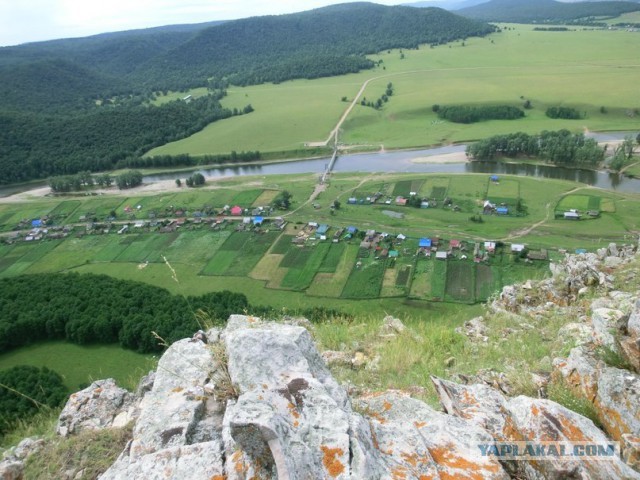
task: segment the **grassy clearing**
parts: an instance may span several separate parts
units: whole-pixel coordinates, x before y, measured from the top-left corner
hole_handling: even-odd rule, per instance
[[[76,391],[87,386],[92,381],[105,378],[114,378],[121,386],[134,391],[140,378],[155,367],[156,359],[152,356],[139,354],[130,350],[123,349],[117,345],[106,345],[82,346],[60,341],[53,341],[23,347],[0,355],[0,369],[7,369],[17,365],[29,365],[39,367],[45,366],[60,373],[70,391]]]
[[[385,261],[381,260],[368,260],[361,263],[362,265],[353,269],[342,292],[342,298],[376,298],[379,296],[385,269]]]
[[[472,140],[517,130],[532,133],[563,128],[581,132],[585,126],[592,130],[635,130],[638,121],[626,113],[640,106],[634,103],[638,75],[637,52],[640,48],[640,38],[633,33],[623,31],[579,30],[557,34],[533,31],[533,25],[509,25],[512,29],[483,38],[473,38],[434,48],[422,45],[419,50],[405,51],[402,61],[397,50],[370,56],[375,60],[383,60],[384,68],[338,77],[314,80],[296,80],[280,84],[230,88],[224,106],[241,108],[250,102],[256,112],[212,124],[192,137],[151,150],[150,155],[188,153],[198,155],[247,150],[266,152],[303,149],[305,142],[325,140],[348,105],[340,100],[345,95],[351,100],[365,80],[373,78],[363,95],[374,99],[389,81],[393,82],[395,93],[381,111],[357,105],[343,126],[340,139],[344,144],[392,148],[411,147]],[[533,107],[516,125],[511,121],[492,121],[461,125],[439,120],[431,108],[433,104],[505,104],[522,105],[526,99],[530,100]],[[583,121],[551,120],[544,113],[547,107],[560,104],[574,107],[588,115]],[[600,113],[600,106],[606,107],[607,113]]]
[[[520,190],[518,180],[506,179],[498,182],[493,182],[489,181],[487,193],[487,198],[494,204],[503,204],[514,206],[520,197]]]
[[[594,195],[567,195],[559,201],[556,207],[556,212],[565,212],[572,209],[575,209],[581,212],[585,212],[591,210],[600,211],[602,197]]]

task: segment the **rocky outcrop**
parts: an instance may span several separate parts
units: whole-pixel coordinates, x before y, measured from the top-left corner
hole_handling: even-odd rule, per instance
[[[104,428],[125,426],[137,416],[135,396],[126,390],[117,386],[114,379],[94,381],[89,387],[71,395],[60,415],[56,430],[59,435],[64,436],[71,434],[76,434],[84,430],[96,430]]]
[[[37,438],[25,438],[16,446],[4,452],[0,461],[0,478],[3,480],[20,480],[23,478],[24,462],[28,457],[38,452],[44,445],[44,440]]]
[[[488,431],[497,442],[515,442],[526,441],[539,444],[543,442],[586,442],[603,445],[608,444],[609,440],[590,420],[552,401],[521,396],[512,399],[508,399],[496,391],[485,385],[460,385],[440,379],[431,377],[445,411],[450,414],[466,420]],[[640,474],[636,473],[618,457],[604,462],[594,457],[582,457],[578,459],[567,456],[547,456],[545,461],[505,462],[513,473],[526,478],[562,479],[573,478],[640,478]]]
[[[572,441],[607,442],[607,437],[589,420],[549,400],[505,396],[510,389],[498,371],[464,378],[468,385],[432,378],[445,412],[438,411],[403,392],[387,391],[350,399],[343,387],[333,378],[307,329],[298,325],[268,322],[249,316],[231,316],[224,331],[214,330],[172,344],[161,358],[155,376],[146,379],[133,401],[128,395],[117,396],[110,383],[99,382],[71,398],[59,431],[71,435],[83,428],[107,426],[124,411],[136,411],[132,439],[114,464],[102,475],[102,479],[274,479],[423,479],[475,479],[640,478],[633,470],[618,457],[606,462],[560,457],[544,461],[514,461],[484,452],[482,448],[498,442],[533,441]],[[638,398],[629,396],[629,388],[601,375],[594,375],[593,398],[604,406],[628,397],[630,406]],[[638,463],[638,444],[634,426],[623,432],[628,464]],[[634,414],[631,408],[617,419],[629,423]],[[474,322],[470,331],[478,335],[481,322]],[[89,412],[95,412],[102,420],[91,422]],[[578,378],[589,376],[589,365]],[[579,351],[571,359],[580,363]]]

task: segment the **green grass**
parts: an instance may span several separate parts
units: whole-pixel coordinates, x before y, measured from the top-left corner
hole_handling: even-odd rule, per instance
[[[7,369],[17,365],[30,365],[38,367],[45,366],[60,373],[63,377],[65,385],[73,392],[86,386],[92,381],[107,378],[113,378],[123,387],[133,390],[142,376],[155,367],[156,360],[152,356],[139,354],[130,350],[126,350],[116,345],[106,345],[82,346],[60,341],[53,341],[23,347],[0,355],[0,369]]]
[[[601,196],[591,195],[580,195],[572,194],[564,197],[559,201],[556,207],[556,211],[563,212],[573,209],[578,210],[583,213],[589,210],[600,210],[601,200]]]
[[[244,207],[248,207],[252,205],[261,194],[262,194],[263,190],[253,189],[255,190],[249,190],[237,193],[231,202],[235,205],[239,205]]]
[[[292,239],[296,237],[292,235],[286,235],[282,234],[274,244],[271,249],[270,253],[275,254],[286,254],[289,250],[292,245]]]
[[[346,248],[346,244],[344,242],[340,243],[331,243],[327,253],[318,269],[318,272],[327,273],[335,273],[338,266],[343,256],[344,252]]]
[[[519,183],[517,180],[507,179],[502,179],[497,183],[489,181],[488,186],[487,197],[493,204],[505,204],[514,207],[520,195]]]
[[[475,271],[474,264],[468,261],[449,261],[446,274],[446,298],[467,303],[473,303],[475,300]]]
[[[300,150],[308,142],[325,140],[348,105],[339,99],[345,95],[351,100],[365,80],[372,79],[363,95],[374,99],[388,82],[393,82],[395,93],[380,111],[357,105],[343,126],[339,140],[345,144],[377,149],[382,144],[387,148],[411,147],[472,140],[497,134],[513,132],[514,128],[529,133],[566,128],[579,132],[585,127],[594,130],[636,130],[637,120],[627,115],[628,110],[640,107],[634,101],[638,76],[636,60],[640,37],[626,31],[580,30],[565,32],[560,35],[535,32],[530,25],[510,25],[511,29],[483,38],[467,38],[464,47],[458,42],[433,48],[421,46],[419,50],[406,51],[402,61],[397,50],[370,56],[375,60],[383,60],[384,67],[349,75],[315,80],[296,80],[280,84],[230,88],[223,104],[228,107],[243,107],[250,102],[255,109],[253,113],[216,122],[193,136],[152,150],[149,155],[188,153],[199,155],[245,150],[258,150],[263,152]],[[468,125],[440,121],[431,109],[432,104],[522,104],[526,98],[534,105],[516,125],[509,121],[491,121]],[[580,122],[549,119],[544,113],[547,107],[559,104],[576,108],[588,116]],[[608,113],[600,113],[600,106],[605,106]]]
[[[379,296],[385,269],[385,261],[381,260],[371,260],[367,259],[362,262],[362,266],[353,269],[345,286],[342,292],[342,298],[375,298]]]
[[[310,250],[310,253],[302,265],[298,260],[295,267],[290,267],[281,283],[281,287],[302,290],[310,286],[313,279],[322,264],[325,257],[332,243],[325,242],[321,242]]]

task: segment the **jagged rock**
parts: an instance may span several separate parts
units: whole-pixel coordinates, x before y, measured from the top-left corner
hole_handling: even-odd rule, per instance
[[[148,374],[142,377],[138,384],[135,394],[136,397],[141,398],[148,392],[152,389],[155,380],[156,372],[151,370]]]
[[[620,350],[622,354],[630,365],[634,368],[636,372],[640,372],[640,338],[636,339],[629,337],[625,337],[619,341]]]
[[[638,471],[640,471],[640,436],[628,434],[623,434],[621,442],[622,443],[621,448],[622,457],[626,464]]]
[[[483,317],[476,317],[464,323],[463,327],[457,327],[455,330],[456,332],[466,336],[473,341],[478,340],[485,342],[488,340],[487,331],[487,327],[485,323]]]
[[[594,403],[597,409],[599,418],[610,435],[617,440],[621,440],[624,433],[628,433],[636,436],[640,436],[640,376],[621,369],[609,367],[601,370],[598,381],[597,390],[597,396]]]
[[[337,366],[350,367],[351,363],[352,355],[348,352],[338,351],[334,351],[328,350],[321,353],[323,359],[328,366]]]
[[[635,305],[634,309],[631,314],[628,321],[627,326],[627,332],[629,336],[635,339],[640,338],[640,299]]]
[[[506,479],[510,478],[496,459],[479,455],[478,445],[494,441],[492,437],[484,430],[461,419],[435,411],[421,402],[399,393],[389,392],[382,395],[373,395],[360,399],[362,406],[368,413],[375,446],[381,460],[377,474],[368,478],[407,478]]]
[[[612,256],[616,256],[616,258],[619,254],[619,252],[616,244],[614,243],[610,243],[608,247],[609,254]]]
[[[624,313],[619,310],[604,308],[600,308],[592,311],[591,324],[593,328],[595,341],[604,347],[613,350],[617,350],[616,341],[613,333],[618,331],[620,328],[620,320],[624,318]]]
[[[607,438],[590,420],[550,400],[536,399],[521,396],[508,400],[498,392],[485,385],[462,386],[433,377],[431,377],[445,411],[480,426],[489,432],[496,441],[503,442],[527,441],[534,442],[554,441],[561,442],[590,442],[598,444],[608,444]],[[573,478],[640,478],[640,476],[617,458],[604,462],[596,458],[584,457],[577,459],[559,456],[540,462],[517,462],[513,467],[520,475],[526,478],[562,479]]]
[[[592,327],[584,323],[570,323],[563,326],[558,333],[558,338],[565,342],[571,342],[576,346],[585,345],[592,342],[594,333]]]
[[[358,369],[360,369],[366,366],[369,360],[367,356],[362,352],[356,352],[354,356],[351,360],[351,364],[353,368]]]
[[[216,456],[221,457],[222,448],[219,432],[222,416],[220,407],[215,399],[205,393],[204,387],[208,384],[219,364],[211,349],[200,340],[185,339],[172,344],[159,361],[152,389],[145,395],[140,404],[140,414],[133,431],[132,440],[121,456],[101,478],[106,479],[132,479],[165,478],[159,466],[172,473],[169,478],[209,478],[223,471],[221,460],[219,465],[215,463]],[[211,465],[204,459],[198,460],[204,452],[211,457]]]
[[[97,380],[87,388],[71,395],[60,415],[56,429],[57,433],[62,436],[79,433],[84,430],[94,430],[111,427],[117,427],[125,425],[136,417],[136,408],[134,395],[124,389],[117,386],[114,379]]]
[[[598,387],[597,386],[600,366],[595,358],[590,352],[586,346],[579,346],[571,350],[567,359],[558,359],[554,360],[554,367],[564,380],[574,391],[578,391],[584,397],[593,402],[596,396]]]
[[[3,480],[22,480],[23,476],[24,465],[23,462],[15,460],[3,460],[0,464],[0,478]]]
[[[380,333],[383,335],[394,334],[402,334],[406,330],[406,326],[404,325],[402,321],[389,315],[383,319],[383,324],[380,329]]]
[[[11,456],[16,459],[20,460],[24,460],[34,453],[36,453],[44,446],[45,442],[42,438],[26,438],[21,441],[11,452]]]
[[[609,268],[616,268],[623,264],[624,262],[625,261],[621,258],[616,256],[609,256],[604,259],[604,265]]]

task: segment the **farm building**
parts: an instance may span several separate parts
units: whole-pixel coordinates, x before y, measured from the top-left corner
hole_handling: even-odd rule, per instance
[[[569,220],[579,220],[581,215],[574,211],[567,211],[569,212],[564,212],[564,219]]]
[[[242,209],[240,206],[235,206],[230,209],[231,215],[238,216],[242,215],[243,210]],[[176,213],[177,215],[177,212]]]
[[[448,253],[445,251],[440,251],[436,252],[436,259],[441,260],[446,260],[448,257]]]
[[[398,234],[396,238],[398,241],[402,241],[406,240],[407,237],[406,236],[402,234]]]
[[[512,244],[511,247],[511,252],[514,253],[519,253],[523,252],[526,248],[524,244]]]
[[[357,232],[357,228],[353,226],[350,226],[346,228],[347,232],[348,233],[352,235],[356,233]]]
[[[548,258],[548,254],[546,249],[542,249],[539,251],[532,251],[528,252],[527,257],[530,260],[547,260]]]
[[[325,224],[320,224],[322,225],[319,225],[316,231],[316,235],[318,236],[325,235],[329,229],[330,228],[329,225]]]
[[[264,218],[261,216],[256,216],[255,218],[254,216],[253,223],[255,225],[262,225]]]
[[[424,209],[429,208],[430,205],[428,201],[422,201],[420,207]]]
[[[36,219],[31,222],[31,226],[34,228],[38,228],[42,226],[42,221],[40,219]]]
[[[491,177],[490,175],[490,180],[495,183],[498,183],[499,181],[499,177],[496,175],[492,175]]]
[[[395,200],[396,205],[403,206],[405,206],[407,203],[407,199],[401,196],[397,196]]]
[[[461,247],[461,241],[459,240],[451,240],[450,243],[450,248],[453,249],[457,249]]]
[[[139,220],[135,222],[134,227],[135,228],[141,228],[145,227],[146,223],[144,220]]]
[[[506,215],[510,212],[509,211],[507,207],[497,207],[496,209],[496,213],[499,215]]]
[[[431,239],[427,238],[421,238],[419,241],[419,247],[422,248],[431,248],[432,244],[432,243]]]
[[[390,250],[389,253],[389,258],[398,258],[399,256],[399,252],[396,250]]]
[[[348,197],[347,203],[350,204],[357,204],[357,199],[354,197],[350,197],[349,199]]]
[[[488,253],[493,253],[495,252],[496,244],[495,242],[486,241],[485,243],[484,241],[484,247]]]

